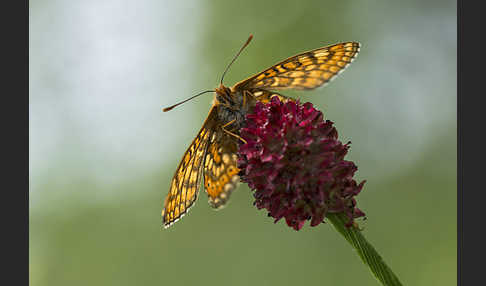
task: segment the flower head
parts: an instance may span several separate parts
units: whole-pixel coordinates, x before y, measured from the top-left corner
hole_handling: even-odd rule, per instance
[[[338,134],[331,121],[323,119],[323,114],[314,108],[311,103],[302,104],[291,101],[284,103],[274,96],[268,104],[257,103],[252,113],[247,114],[245,121],[246,126],[240,130],[240,136],[247,142],[240,144],[238,154],[238,165],[242,181],[248,183],[249,187],[254,190],[255,204],[258,209],[267,208],[268,215],[274,218],[276,222],[284,218],[289,226],[297,230],[302,228],[306,220],[310,220],[310,226],[316,226],[322,222],[327,213],[343,212],[350,218],[348,226],[352,225],[354,218],[364,216],[363,212],[356,207],[355,197],[361,190],[365,181],[359,184],[352,178],[358,167],[352,162],[344,160],[350,143],[342,144],[338,139]]]

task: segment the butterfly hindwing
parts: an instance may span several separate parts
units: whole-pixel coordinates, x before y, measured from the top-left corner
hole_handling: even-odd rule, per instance
[[[216,123],[217,115],[216,108],[212,107],[210,112],[200,131],[185,153],[179,165],[171,182],[169,192],[165,200],[162,212],[162,218],[164,226],[168,227],[184,215],[197,199],[198,191],[200,186],[202,169],[205,155],[209,145],[208,145],[216,127]]]
[[[271,98],[276,97],[278,97],[280,101],[284,102],[291,101],[295,101],[293,98],[285,96],[281,94],[274,92],[266,90],[256,90],[252,92],[252,94],[255,99],[265,104],[270,102]]]
[[[349,65],[359,52],[360,44],[356,42],[346,42],[309,51],[289,58],[265,70],[246,80],[237,83],[234,87],[235,90],[263,89],[280,90],[290,89],[301,90],[313,89],[323,85],[331,80]]]
[[[220,126],[212,135],[205,158],[204,167],[204,185],[206,192],[208,195],[208,201],[211,206],[218,209],[222,207],[227,203],[232,191],[236,188],[239,181],[239,177],[238,174],[239,170],[236,163],[237,159],[237,144],[234,137],[224,132]]]

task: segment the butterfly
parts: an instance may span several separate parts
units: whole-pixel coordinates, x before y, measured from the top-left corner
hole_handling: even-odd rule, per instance
[[[202,180],[207,195],[209,203],[213,208],[218,209],[225,206],[232,192],[237,186],[239,180],[237,164],[237,150],[238,140],[243,140],[239,135],[239,130],[243,126],[245,115],[251,111],[257,101],[267,103],[276,95],[281,101],[294,100],[277,92],[281,90],[309,90],[322,86],[332,80],[350,64],[357,55],[360,49],[360,42],[345,42],[308,51],[289,58],[245,80],[239,82],[231,87],[227,87],[222,84],[225,75],[231,65],[252,39],[252,34],[224,71],[219,87],[196,95],[182,102],[164,109],[168,111],[174,107],[206,92],[215,92],[213,103],[200,131],[190,145],[179,164],[171,182],[169,192],[165,199],[162,214],[162,223],[166,229],[187,213],[189,209],[197,200],[199,188]]]

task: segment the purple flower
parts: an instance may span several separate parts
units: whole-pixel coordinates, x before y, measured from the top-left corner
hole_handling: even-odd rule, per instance
[[[249,187],[254,190],[255,204],[258,209],[266,208],[269,216],[274,218],[276,222],[284,218],[289,226],[297,230],[302,228],[306,220],[310,220],[310,225],[315,226],[321,223],[328,213],[345,213],[349,219],[348,226],[352,225],[355,218],[365,216],[363,212],[356,207],[355,197],[361,190],[365,181],[357,184],[353,177],[358,167],[352,162],[344,160],[350,143],[342,144],[338,139],[338,134],[331,121],[323,119],[323,114],[314,108],[311,103],[302,104],[291,101],[284,103],[275,97],[267,104],[257,103],[252,113],[247,114],[245,121],[246,126],[240,130],[240,136],[247,142],[240,144],[238,154],[238,165],[242,181],[248,183]]]

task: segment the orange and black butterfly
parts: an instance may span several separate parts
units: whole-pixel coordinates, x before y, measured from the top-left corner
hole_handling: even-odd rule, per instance
[[[167,228],[183,216],[196,201],[201,180],[203,180],[205,190],[209,198],[209,204],[216,209],[223,207],[236,187],[239,181],[236,155],[238,140],[242,140],[239,136],[239,131],[242,126],[245,116],[253,108],[257,101],[265,103],[275,96],[279,97],[283,101],[294,100],[274,91],[279,90],[309,90],[322,86],[334,78],[348,66],[357,55],[360,49],[360,44],[356,42],[345,42],[305,52],[289,58],[229,88],[222,84],[224,76],[228,69],[242,51],[252,39],[251,35],[228,66],[222,76],[220,86],[213,91],[205,92],[215,92],[214,100],[208,116],[198,134],[184,155],[173,177],[168,194],[165,200],[162,212],[162,224]],[[168,111],[187,100],[163,110]]]

